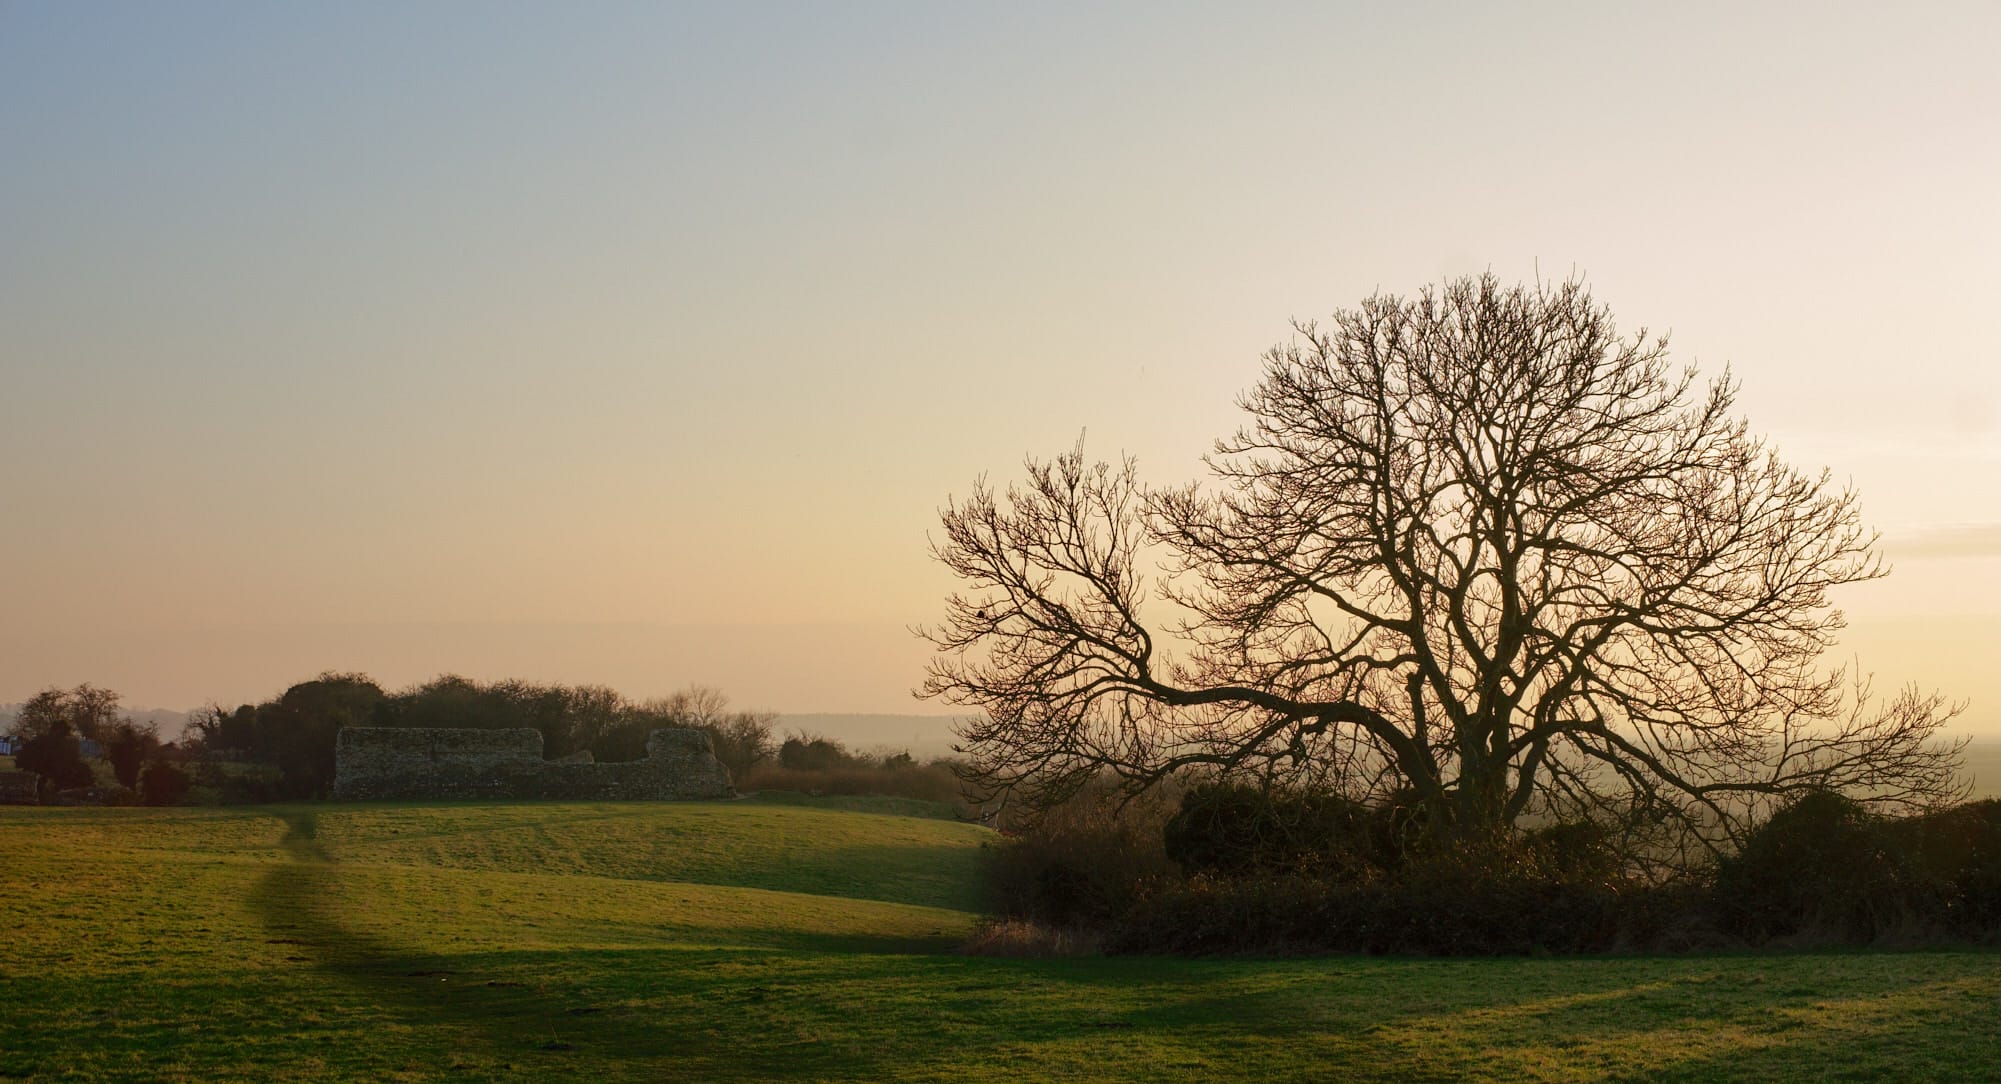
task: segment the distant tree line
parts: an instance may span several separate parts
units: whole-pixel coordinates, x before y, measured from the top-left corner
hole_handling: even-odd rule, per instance
[[[725,693],[696,684],[666,696],[636,702],[605,686],[546,684],[517,680],[482,682],[451,674],[392,693],[364,674],[330,671],[296,684],[270,700],[227,709],[215,704],[195,712],[178,742],[162,742],[153,723],[136,723],[121,710],[117,692],[89,685],[42,691],[23,706],[11,734],[20,744],[15,767],[41,775],[45,802],[69,791],[65,800],[106,804],[251,803],[325,798],[333,788],[336,735],[345,726],[503,729],[526,728],[540,732],[545,756],[554,759],[587,752],[600,763],[643,759],[652,730],[689,727],[709,733],[715,754],[741,788],[912,798],[964,814],[956,760],[917,761],[906,751],[853,751],[837,740],[811,733],[777,734],[772,713],[732,709]],[[99,787],[93,759],[109,769],[118,784]]]
[[[953,757],[919,761],[906,750],[853,751],[837,740],[809,733],[788,734],[778,746],[775,756],[736,779],[751,789],[791,791],[814,795],[871,795],[907,798],[930,804],[933,814],[973,819],[978,813],[968,802],[961,775],[966,765]]]
[[[212,768],[204,779],[218,788],[224,801],[291,800],[327,797],[333,787],[335,736],[346,726],[504,729],[529,728],[542,734],[544,756],[557,758],[587,751],[600,762],[644,759],[647,735],[659,728],[692,728],[709,732],[718,757],[737,780],[777,752],[772,714],[730,709],[727,696],[712,687],[692,686],[666,697],[636,702],[605,686],[545,684],[516,680],[481,682],[450,674],[399,692],[389,693],[364,674],[329,672],[293,686],[274,699],[227,710],[215,705],[194,714],[187,742]],[[230,770],[222,765],[254,765],[262,771]]]
[[[118,786],[104,789],[101,799],[116,802],[142,799],[149,804],[164,805],[178,803],[188,791],[189,776],[176,765],[180,750],[161,742],[154,724],[136,722],[121,710],[119,693],[85,683],[71,689],[49,688],[38,693],[22,706],[12,725],[11,737],[19,744],[13,758],[17,769],[37,773],[46,796],[93,788],[97,780],[85,754],[87,748],[108,763]]]

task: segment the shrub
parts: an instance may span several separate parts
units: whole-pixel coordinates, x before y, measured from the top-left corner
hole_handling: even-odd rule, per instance
[[[186,798],[190,789],[191,781],[188,775],[175,765],[162,761],[155,761],[147,765],[139,777],[139,792],[145,804],[151,806],[165,806],[178,804]]]
[[[2001,932],[2001,800],[1990,799],[1882,824],[1887,847],[1906,867],[1910,881],[1924,886],[1926,899],[1934,905],[1931,920],[1944,931],[1960,936],[1991,937]]]
[[[781,768],[796,771],[824,771],[851,765],[855,760],[840,742],[816,736],[801,734],[787,737],[778,749],[778,763]]]
[[[1405,856],[1395,869],[1346,879],[1323,870],[1263,871],[1237,876],[1201,874],[1149,894],[1123,915],[1107,942],[1114,952],[1273,953],[1328,952],[1434,955],[1505,955],[1683,948],[1711,944],[1703,891],[1682,886],[1650,887],[1615,878],[1558,876],[1543,851],[1549,844],[1531,837],[1452,848],[1434,847]]]
[[[94,781],[94,775],[81,755],[79,741],[67,723],[59,722],[27,742],[15,754],[15,766],[21,770],[34,772],[41,776],[44,789],[56,791],[90,787]]]
[[[1864,942],[1923,920],[1936,909],[1930,888],[1894,850],[1880,821],[1856,801],[1833,791],[1810,791],[1786,805],[1747,835],[1738,853],[1718,862],[1715,884],[1716,902],[1729,929],[1756,942],[1780,937]]]
[[[1899,820],[1881,818],[1837,792],[1808,792],[1779,810],[1708,874],[1662,884],[1642,882],[1625,866],[1619,825],[1560,823],[1480,839],[1427,832],[1407,808],[1366,807],[1325,796],[1211,783],[1191,789],[1175,807],[1158,798],[1123,811],[1092,795],[1051,810],[995,850],[990,869],[995,922],[971,951],[1042,954],[1099,937],[1108,951],[1195,953],[1349,952],[1377,954],[1481,955],[1713,949],[1772,940],[1856,942],[1947,938],[2001,940],[2001,800],[1979,802]]]
[[[1017,834],[991,846],[988,873],[992,911],[1004,917],[1024,920],[1061,930],[1105,928],[1154,887],[1174,877],[1174,867],[1162,847],[1162,829],[1169,808],[1165,800],[1146,797],[1122,804],[1111,794],[1094,788],[1046,811]]]
[[[119,784],[129,789],[136,788],[145,761],[158,749],[160,744],[154,727],[150,725],[139,726],[128,719],[113,725],[103,735],[101,743]]]
[[[2001,801],[1986,800],[1901,819],[1876,818],[1851,799],[1829,792],[1813,792],[1781,809],[1749,835],[1739,853],[1718,864],[1715,901],[1730,930],[1755,940],[1786,938],[1864,942],[1886,938],[1993,937],[2001,933]]]
[[[1532,866],[1543,877],[1567,883],[1611,882],[1621,878],[1625,861],[1612,830],[1596,822],[1580,820],[1554,823],[1530,830],[1522,840],[1523,848]]]
[[[1344,878],[1385,868],[1394,861],[1373,831],[1370,809],[1331,793],[1270,790],[1236,783],[1214,782],[1193,787],[1183,795],[1179,808],[1163,827],[1164,853],[1187,873],[1232,876],[1310,871]]]

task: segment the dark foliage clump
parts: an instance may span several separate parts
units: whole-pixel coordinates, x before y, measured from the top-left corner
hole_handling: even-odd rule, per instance
[[[1718,864],[1715,893],[1730,929],[1754,941],[1805,934],[1842,941],[1869,939],[1877,931],[1895,923],[1910,894],[1904,871],[1872,816],[1859,803],[1835,792],[1817,791],[1805,795],[1781,809],[1747,836],[1739,852]]]
[[[1164,801],[1140,801],[1122,806],[1110,795],[1089,789],[1048,810],[992,847],[987,867],[991,909],[998,915],[1057,929],[1106,928],[1116,923],[1134,904],[1174,877],[1175,869],[1160,841],[1168,810]]]
[[[810,734],[792,734],[777,746],[775,759],[756,762],[744,773],[734,776],[741,791],[788,791],[811,795],[883,796],[905,798],[954,807],[957,816],[969,817],[956,762],[944,759],[919,761],[906,751],[853,752],[837,740]]]
[[[1044,814],[999,848],[990,869],[998,917],[1048,930],[1084,930],[1110,951],[1198,954],[1323,952],[1434,955],[1504,955],[1685,948],[1716,943],[1705,884],[1647,884],[1630,875],[1615,833],[1594,822],[1554,823],[1527,832],[1455,833],[1430,824],[1412,803],[1368,805],[1331,794],[1211,780],[1188,789],[1173,804],[1157,794],[1125,805],[1076,798]]]
[[[2001,934],[2001,800],[1989,799],[1884,824],[1890,847],[1931,887],[1931,898],[1939,908],[1935,920],[1957,934],[1988,938]]]
[[[111,726],[100,738],[106,758],[112,766],[115,777],[121,786],[130,789],[137,787],[142,769],[146,760],[161,747],[153,726],[136,724],[129,720],[123,720]]]
[[[1345,883],[1299,875],[1273,875],[1244,879],[1199,878],[1145,900],[1124,917],[1111,944],[1118,951],[1201,953],[1328,952],[1422,955],[1490,955],[1605,951],[1619,943],[1619,898],[1607,888],[1522,879],[1470,882],[1448,877]]]
[[[93,782],[93,774],[81,754],[79,740],[67,723],[58,722],[27,741],[15,754],[15,764],[18,769],[40,775],[44,789],[56,791],[89,787]]]
[[[278,699],[257,705],[243,705],[228,713],[217,706],[195,716],[191,741],[209,760],[250,763],[275,769],[277,779],[246,787],[235,774],[213,781],[222,800],[229,803],[319,798],[329,794],[333,780],[336,734],[345,725],[381,725],[387,710],[385,693],[365,675],[329,672],[289,688]]]
[[[189,799],[196,804],[259,804],[285,800],[285,788],[283,776],[277,768],[267,764],[203,761],[194,765]]]
[[[773,728],[775,717],[767,713],[735,712],[712,721],[696,723],[697,728],[704,729],[710,734],[713,751],[718,759],[730,773],[733,780],[742,781],[761,764],[769,760],[773,754]]]
[[[1902,819],[1877,818],[1854,800],[1832,792],[1812,791],[1793,801],[1749,834],[1739,852],[1718,863],[1714,898],[1727,929],[1753,942],[1788,940],[1804,942],[1866,943],[1888,939],[1991,938],[2001,929],[2001,801],[1982,801]]]
[[[1108,942],[1114,951],[1196,953],[1343,953],[1471,956],[1598,952],[1684,946],[1704,941],[1706,898],[1699,888],[1651,886],[1613,875],[1593,825],[1561,825],[1526,835],[1443,843],[1408,838],[1393,861],[1335,871],[1327,867],[1263,868],[1233,875],[1204,872],[1162,887],[1122,914]]]
[[[854,760],[840,743],[819,736],[795,735],[785,739],[778,749],[778,767],[795,771],[820,771],[845,766]]]
[[[2001,941],[2001,801],[1975,802],[1904,818],[1879,817],[1858,801],[1825,790],[1806,793],[1773,813],[1712,869],[1665,880],[1642,877],[1630,825],[1579,821],[1484,834],[1429,826],[1408,807],[1364,805],[1332,796],[1210,782],[1189,789],[1173,807],[1160,798],[1126,807],[1074,800],[1047,813],[997,850],[991,869],[997,917],[1038,933],[1076,931],[1109,951],[1199,954],[1323,952],[1463,956],[1681,951],[1735,946]]]
[[[1409,838],[1411,822],[1407,811],[1393,805],[1375,809],[1327,792],[1275,790],[1235,783],[1217,782],[1195,786],[1184,794],[1178,810],[1162,829],[1165,854],[1188,873],[1235,877],[1280,873],[1310,874],[1341,879],[1388,871],[1400,863]]]
[[[138,791],[144,803],[149,806],[167,806],[179,804],[187,798],[192,782],[188,774],[175,765],[164,761],[154,761],[146,766],[138,779]]]

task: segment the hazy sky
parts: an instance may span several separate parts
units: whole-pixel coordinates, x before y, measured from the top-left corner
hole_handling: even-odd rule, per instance
[[[1671,329],[1676,355],[1743,379],[1742,409],[1795,461],[1854,481],[1898,571],[1842,597],[1864,666],[1974,699],[1969,725],[2001,732],[2001,681],[1989,675],[2001,602],[2001,351],[1991,326],[2001,292],[2001,5],[1627,5],[980,5],[78,4],[0,2],[0,702],[87,679],[159,707],[262,698],[323,668],[362,669],[395,686],[442,672],[608,683],[640,697],[703,680],[745,704],[791,711],[939,711],[908,699],[927,651],[904,627],[936,617],[949,582],[926,558],[937,507],[984,471],[1001,481],[1088,431],[1091,451],[1136,453],[1149,480],[1185,481],[1287,323],[1459,274],[1584,276],[1627,328]]]

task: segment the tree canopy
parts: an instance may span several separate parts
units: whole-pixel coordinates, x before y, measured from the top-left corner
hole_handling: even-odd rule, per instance
[[[517,680],[483,682],[448,674],[399,692],[387,693],[365,674],[328,672],[290,687],[276,699],[227,711],[216,704],[195,714],[190,731],[191,744],[211,757],[261,763],[277,768],[277,782],[266,791],[239,778],[234,784],[239,801],[324,797],[333,787],[338,731],[348,726],[479,728],[531,728],[542,732],[544,756],[555,758],[586,751],[602,762],[645,758],[647,737],[657,727],[690,727],[708,731],[724,764],[739,775],[770,754],[773,715],[728,709],[728,698],[718,690],[697,685],[638,705],[605,686],[546,685]]]
[[[52,687],[39,692],[22,705],[13,725],[13,735],[24,740],[32,740],[59,726],[66,727],[76,738],[97,741],[108,737],[113,726],[125,720],[120,708],[121,695],[116,692],[85,683],[68,690]]]
[[[1581,283],[1505,287],[1490,275],[1447,282],[1411,298],[1377,295],[1267,352],[1260,381],[1239,401],[1250,420],[1212,450],[1208,482],[1161,489],[1141,484],[1133,461],[1087,463],[1082,444],[1050,461],[1028,460],[1026,480],[998,492],[984,480],[944,509],[935,554],[961,581],[942,624],[922,631],[939,649],[921,693],[983,711],[961,734],[981,781],[1051,799],[1107,772],[1140,789],[1187,768],[1314,785],[1366,800],[1405,802],[1462,831],[1504,828],[1526,816],[1621,817],[1677,826],[1713,843],[1777,798],[1830,788],[1889,805],[1925,806],[1956,795],[1957,747],[1938,739],[1955,706],[1913,690],[1879,703],[1862,681],[1821,661],[1844,622],[1828,592],[1885,574],[1853,492],[1787,464],[1733,412],[1737,383],[1671,364],[1665,337],[1623,336]]]

